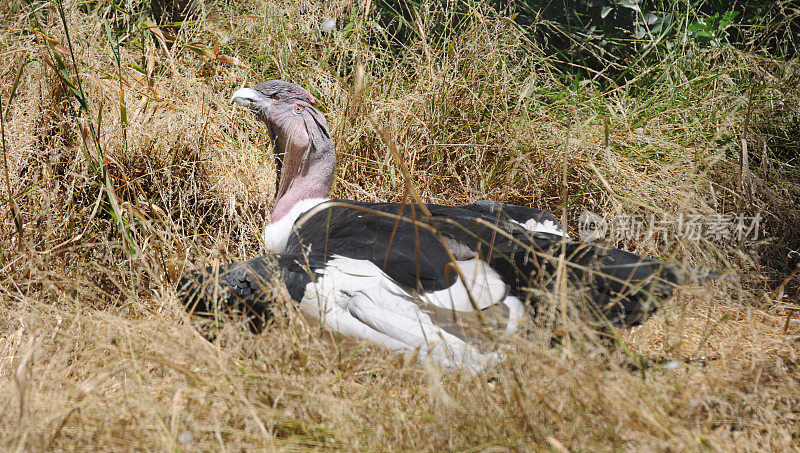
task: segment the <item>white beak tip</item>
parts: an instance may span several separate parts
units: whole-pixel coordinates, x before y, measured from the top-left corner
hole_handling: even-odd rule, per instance
[[[263,98],[263,96],[258,92],[250,88],[242,88],[238,90],[231,96],[230,103],[234,103],[238,105],[246,107],[253,103],[254,103]]]

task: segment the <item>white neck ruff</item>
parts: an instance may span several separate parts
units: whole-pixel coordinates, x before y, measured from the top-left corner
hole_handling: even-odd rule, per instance
[[[281,253],[285,251],[288,239],[291,233],[295,223],[300,216],[319,204],[328,201],[328,198],[309,198],[296,203],[286,215],[282,217],[279,221],[267,224],[264,229],[262,237],[265,249],[277,253]]]

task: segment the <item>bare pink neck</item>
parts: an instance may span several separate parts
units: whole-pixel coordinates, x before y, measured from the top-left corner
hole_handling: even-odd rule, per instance
[[[277,222],[289,212],[295,204],[306,199],[315,198],[322,198],[326,197],[331,187],[333,171],[331,171],[329,177],[316,177],[310,172],[306,175],[294,179],[285,193],[276,200],[271,218],[271,222]]]
[[[334,145],[328,133],[324,117],[320,116],[320,120],[306,118],[304,123],[297,123],[292,127],[276,131],[275,142],[277,151],[284,156],[278,187],[277,198],[273,209],[271,222],[276,222],[285,216],[297,203],[307,199],[326,197],[332,185],[334,175],[336,158]]]
[[[335,168],[335,154],[331,143],[328,152],[319,152],[315,149],[308,150],[307,146],[297,149],[286,150],[286,161],[283,166],[278,187],[278,196],[273,209],[271,221],[275,222],[279,220],[289,212],[295,204],[305,199],[326,197],[332,185]],[[298,159],[299,156],[304,156],[305,160]]]

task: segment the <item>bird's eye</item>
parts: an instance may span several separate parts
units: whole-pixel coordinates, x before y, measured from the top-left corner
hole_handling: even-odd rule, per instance
[[[299,106],[295,106],[294,111],[296,113],[302,113],[304,109],[302,108],[304,107],[297,105]]]
[[[278,98],[277,94],[271,94],[269,97],[274,100],[277,100]]]

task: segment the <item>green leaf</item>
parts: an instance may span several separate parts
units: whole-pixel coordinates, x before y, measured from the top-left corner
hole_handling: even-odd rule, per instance
[[[663,21],[659,21],[659,22],[653,25],[650,29],[651,33],[656,34],[660,33],[663,27]]]
[[[136,64],[131,62],[130,64],[129,62],[129,66],[138,72],[144,75],[146,75],[146,71],[142,68]]]
[[[600,16],[601,14],[601,18],[606,18],[609,13],[613,10],[613,8],[608,6],[605,6],[601,11]]]
[[[124,98],[124,90],[120,90],[120,117],[122,129],[127,127],[127,109],[126,104]]]
[[[641,13],[641,10],[638,4],[640,0],[621,0],[617,2],[617,5],[633,10],[637,12]]]
[[[688,30],[692,32],[696,32],[700,30],[705,30],[707,27],[705,23],[701,22],[692,22],[694,23],[688,25]]]
[[[9,106],[15,95],[17,90],[22,72],[25,65],[24,57],[22,55],[18,62],[18,66],[13,83],[12,89],[10,94],[8,98],[8,102]],[[8,107],[6,110],[6,119],[7,121],[10,114],[10,110]],[[0,115],[2,115],[2,112],[0,112]]]
[[[719,22],[719,29],[723,29],[728,27],[728,26],[732,24],[732,23],[735,18],[739,13],[738,11],[730,11],[725,13],[722,17]]]

